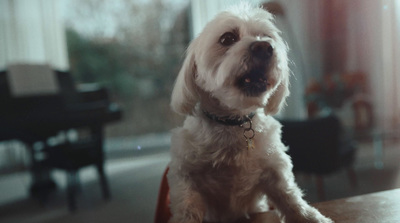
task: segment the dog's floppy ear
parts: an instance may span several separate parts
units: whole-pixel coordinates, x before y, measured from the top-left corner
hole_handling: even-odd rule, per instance
[[[197,72],[197,69],[194,56],[194,42],[188,48],[186,53],[186,57],[184,61],[181,69],[177,77],[174,88],[172,93],[171,102],[171,106],[174,111],[178,113],[186,115],[187,114],[191,114],[198,100],[198,95],[196,91],[195,76]]]
[[[270,97],[264,110],[266,115],[273,115],[279,112],[285,104],[286,103],[286,99],[289,95],[289,75],[287,74],[283,74],[283,78],[277,87],[277,88]]]

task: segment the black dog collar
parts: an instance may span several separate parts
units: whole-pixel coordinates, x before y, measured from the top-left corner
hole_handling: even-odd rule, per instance
[[[250,113],[249,115],[241,116],[223,116],[221,117],[210,113],[206,111],[203,111],[206,117],[221,124],[231,126],[240,126],[250,121],[255,115],[255,113]]]

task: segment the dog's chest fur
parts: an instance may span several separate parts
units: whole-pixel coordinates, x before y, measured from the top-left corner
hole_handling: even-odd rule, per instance
[[[194,188],[202,194],[203,198],[209,207],[212,207],[210,212],[220,213],[244,213],[253,212],[257,203],[261,198],[262,194],[260,178],[268,161],[268,154],[266,153],[264,141],[268,140],[264,134],[260,132],[256,132],[255,141],[255,149],[248,150],[246,140],[243,135],[244,129],[238,126],[225,126],[218,124],[206,123],[202,120],[194,118],[189,118],[185,123],[184,128],[180,128],[175,134],[175,140],[183,140],[176,145],[179,159],[181,175],[182,174],[190,178]],[[190,128],[185,128],[185,126],[190,126]]]

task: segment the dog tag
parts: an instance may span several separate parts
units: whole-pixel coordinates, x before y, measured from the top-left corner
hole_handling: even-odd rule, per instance
[[[246,140],[247,144],[247,148],[248,150],[253,149],[255,149],[255,145],[253,139],[255,135],[255,132],[253,128],[252,127],[252,123],[251,119],[248,118],[247,124],[248,122],[249,126],[249,127],[244,129],[243,135]],[[242,126],[243,128],[243,125]]]
[[[253,149],[255,149],[254,141],[251,139],[246,139],[247,144],[247,148],[248,150]]]

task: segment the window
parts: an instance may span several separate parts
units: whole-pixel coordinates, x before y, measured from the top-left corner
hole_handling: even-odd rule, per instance
[[[188,13],[189,0],[152,0],[144,1],[122,0],[115,1],[93,0],[83,1],[65,1],[64,10],[68,51],[70,64],[70,70],[76,80],[81,83],[87,83],[96,82],[107,87],[112,94],[113,99],[123,106],[123,121],[107,128],[107,136],[120,137],[167,131],[177,124],[172,123],[178,120],[169,107],[170,96],[174,81],[182,61],[185,49],[189,42]]]

